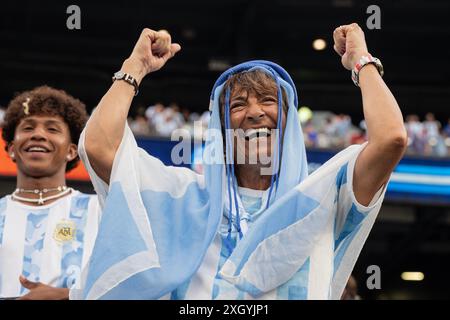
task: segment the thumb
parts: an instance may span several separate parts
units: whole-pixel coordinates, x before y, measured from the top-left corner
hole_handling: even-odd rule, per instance
[[[181,48],[180,44],[176,43],[172,43],[174,44],[171,44],[171,50],[170,50],[172,54],[172,56],[174,55],[181,50]]]
[[[177,43],[173,43],[175,44],[171,44],[170,49],[170,51],[166,52],[163,56],[164,63],[168,61],[170,59],[178,52],[181,50],[181,46]]]
[[[39,283],[38,282],[34,282],[29,280],[25,277],[22,275],[20,275],[19,278],[19,280],[22,286],[29,290],[33,289],[37,287]]]

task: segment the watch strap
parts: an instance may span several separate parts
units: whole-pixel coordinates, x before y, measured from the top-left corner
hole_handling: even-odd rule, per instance
[[[355,85],[359,87],[359,74],[361,69],[365,66],[369,64],[374,64],[379,72],[380,76],[384,76],[384,68],[379,59],[370,55],[363,55],[352,70],[351,73],[351,78]]]
[[[136,79],[132,76],[130,74],[119,71],[120,72],[116,72],[112,78],[113,82],[117,80],[123,80],[133,86],[135,91],[135,95],[136,97],[139,91],[139,86]]]

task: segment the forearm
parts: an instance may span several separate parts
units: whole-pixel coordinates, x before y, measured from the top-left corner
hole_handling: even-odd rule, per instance
[[[86,127],[85,142],[85,149],[91,165],[94,170],[101,179],[108,184],[115,156],[123,137],[125,125],[130,107],[135,93],[133,86],[126,82],[121,80],[116,80],[101,100],[96,109],[93,113]],[[145,75],[138,63],[128,58],[123,64],[121,70],[133,76],[139,85]]]
[[[130,107],[134,96],[134,87],[124,81],[115,81],[101,100],[91,118],[86,128],[86,136],[85,144],[89,157],[95,157],[96,155],[115,154],[121,142]],[[140,83],[143,77],[142,73],[131,60],[127,59],[123,64],[121,70],[132,75]]]
[[[85,150],[89,159],[91,166],[101,179],[108,183],[115,155],[123,137],[125,125],[130,107],[135,93],[133,86],[126,82],[121,80],[116,80],[108,91],[101,100],[96,110],[92,115],[86,128],[85,135]],[[181,49],[179,44],[171,43],[171,39],[170,34],[166,31],[155,31],[145,28],[142,32],[130,56],[122,65],[121,71],[129,74],[134,77],[139,85],[145,75],[158,70]]]
[[[359,72],[359,86],[361,90],[364,116],[366,123],[369,142],[357,157],[354,170],[353,185],[354,194],[358,202],[364,205],[368,205],[382,185],[387,182],[393,170],[402,157],[407,145],[407,135],[400,109],[394,97],[384,82],[375,65],[369,64],[362,67]],[[363,30],[355,23],[336,28],[333,34],[335,51],[340,55],[343,66],[348,70],[352,70],[361,58],[368,55],[368,51]]]
[[[402,115],[401,111],[393,95],[379,74],[375,66],[370,64],[363,67],[360,72],[359,77],[359,83],[361,90],[363,105],[364,116],[367,126],[369,143],[376,143],[380,145],[403,145],[407,137]]]
[[[134,87],[125,81],[117,80],[113,84],[98,105],[96,110],[92,115],[86,128],[85,143],[85,149],[91,165],[94,170],[103,181],[108,182],[115,156],[123,137],[125,125],[130,108],[134,95]],[[171,39],[170,34],[166,31],[155,31],[145,28],[142,32],[129,58],[123,64],[121,70],[133,76],[139,84],[140,84],[145,75],[158,70],[181,49],[180,45],[176,43],[171,43]]]

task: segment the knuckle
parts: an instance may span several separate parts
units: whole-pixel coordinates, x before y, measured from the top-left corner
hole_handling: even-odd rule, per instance
[[[158,31],[159,35],[164,38],[166,39],[171,37],[169,32],[167,30],[163,29],[162,29]]]
[[[148,28],[144,28],[141,34],[141,37],[145,38],[149,37],[153,37],[152,36],[154,32],[154,31]]]

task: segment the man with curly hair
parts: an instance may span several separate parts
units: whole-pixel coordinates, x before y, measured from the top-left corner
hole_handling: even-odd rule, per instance
[[[41,86],[29,91],[22,92],[10,102],[5,114],[2,136],[6,144],[6,151],[17,166],[17,185],[15,191],[0,199],[0,298],[45,299],[48,293],[52,291],[52,298],[67,298],[69,288],[76,288],[80,278],[81,270],[88,260],[91,252],[96,234],[99,215],[97,197],[85,194],[66,186],[65,174],[77,166],[79,159],[77,151],[77,142],[88,117],[83,103],[64,92],[47,86]]]

